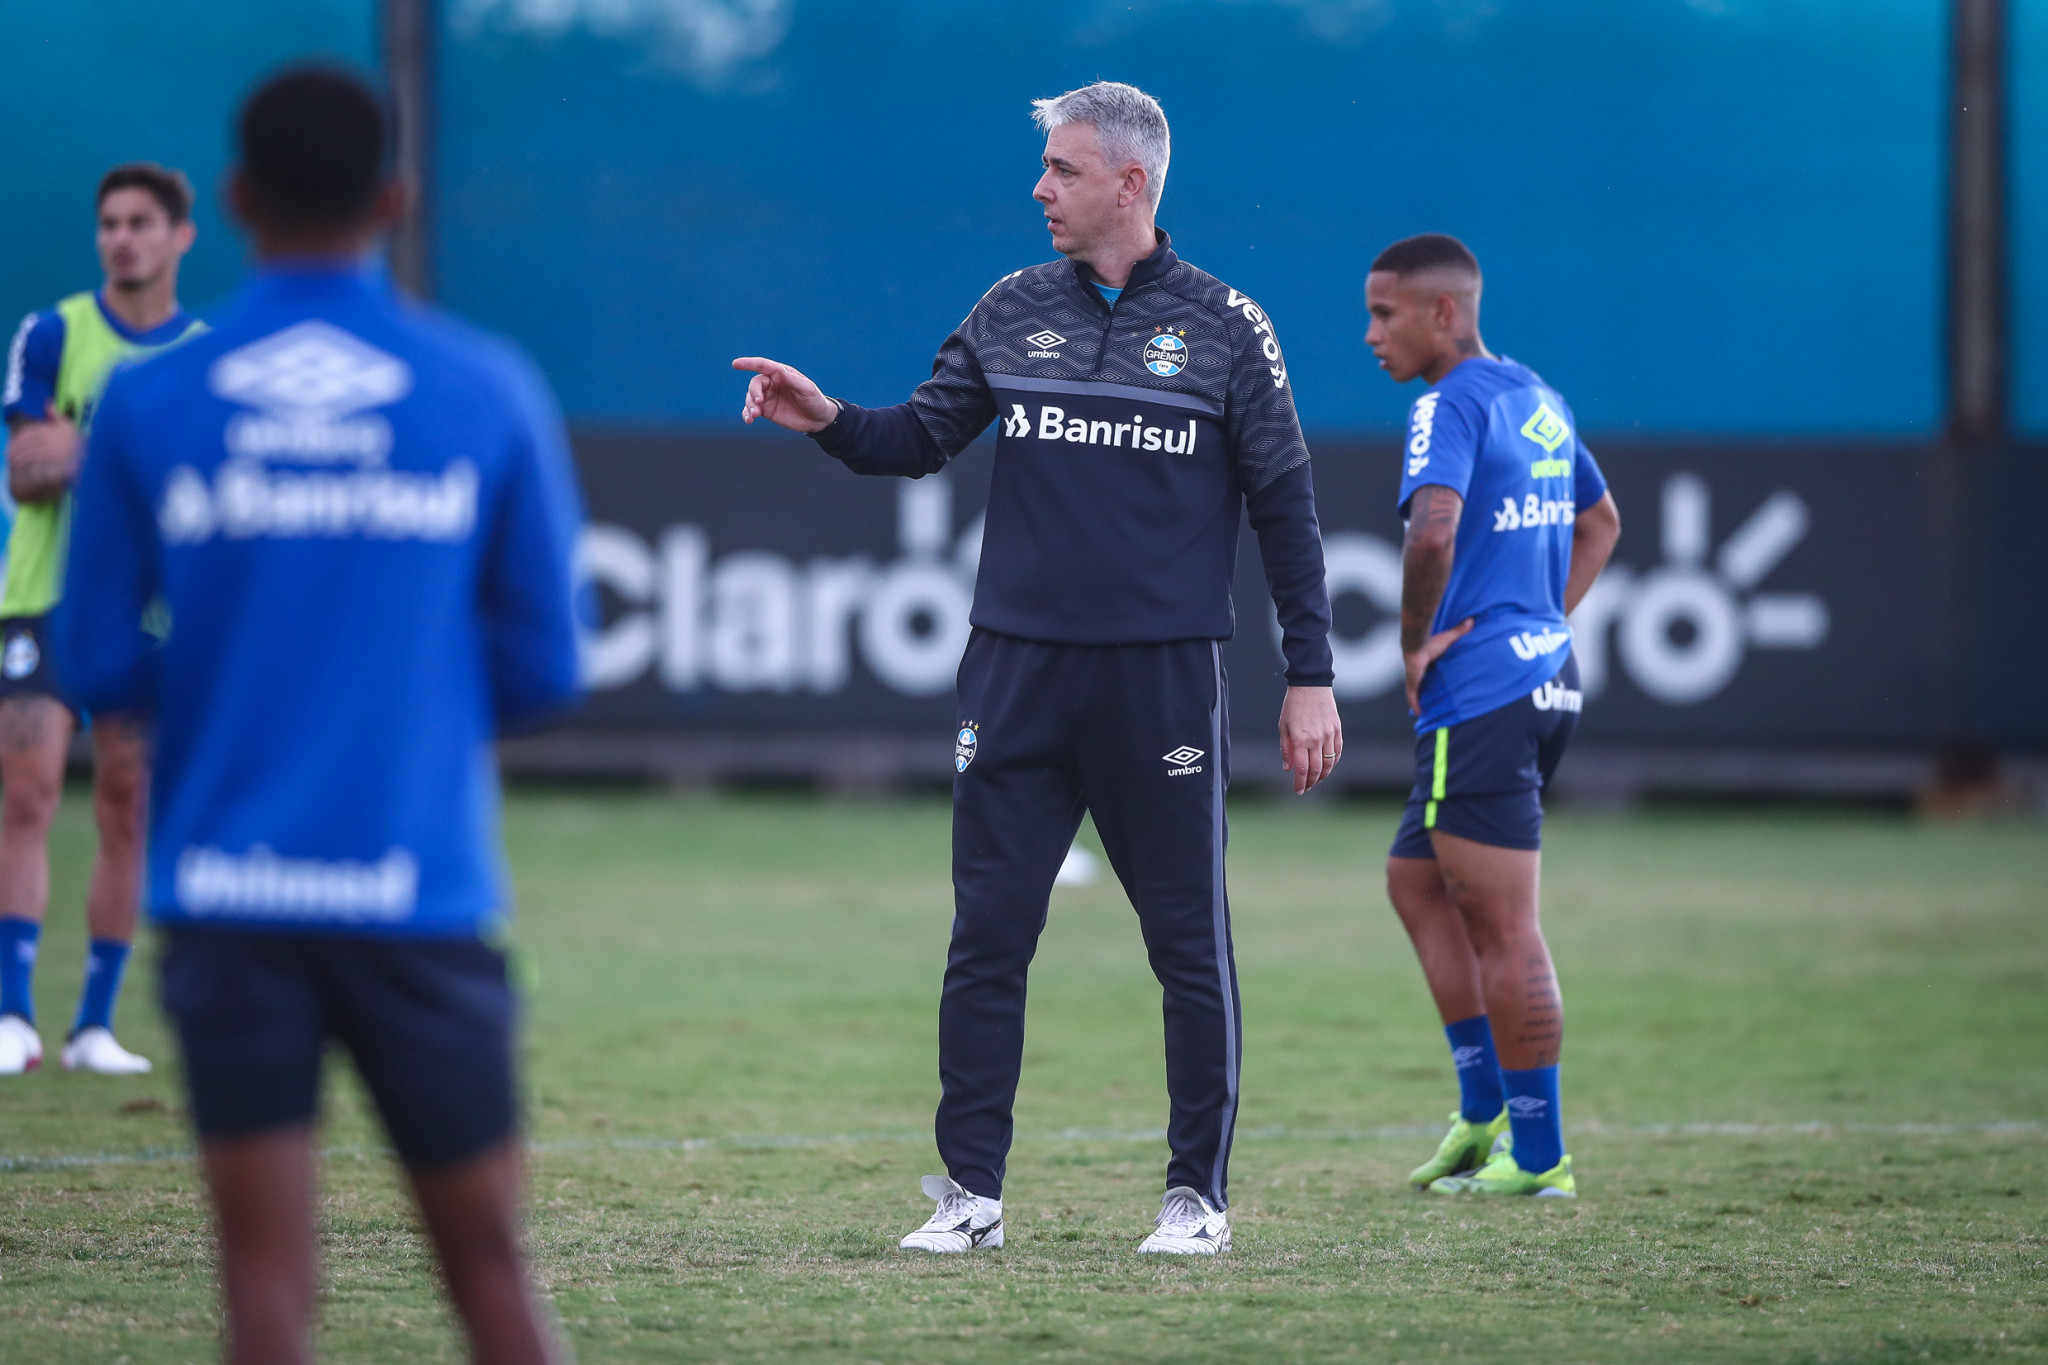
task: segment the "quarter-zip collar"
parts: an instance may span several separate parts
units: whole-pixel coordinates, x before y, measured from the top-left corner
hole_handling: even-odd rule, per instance
[[[1162,229],[1155,228],[1156,248],[1151,254],[1134,265],[1122,292],[1125,296],[1143,286],[1163,278],[1179,261],[1172,249],[1170,236]],[[1079,284],[1093,284],[1097,278],[1091,266],[1081,262],[1072,262],[1071,267]],[[1093,288],[1086,291],[1099,299],[1100,295]]]

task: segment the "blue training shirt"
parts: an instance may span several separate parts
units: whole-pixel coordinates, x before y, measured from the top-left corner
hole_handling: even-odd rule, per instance
[[[509,346],[396,296],[380,272],[349,262],[302,262],[257,273],[207,336],[115,374],[101,400],[78,485],[67,594],[51,626],[60,673],[81,704],[96,712],[153,711],[157,731],[145,902],[156,920],[389,936],[465,936],[484,930],[508,905],[497,834],[496,732],[572,703],[579,691],[572,562],[582,514],[579,494],[553,399],[532,366]],[[135,624],[158,593],[170,608],[172,631],[160,650]]]
[[[1412,406],[1398,503],[1405,519],[1414,491],[1427,484],[1448,487],[1464,498],[1450,579],[1431,630],[1435,634],[1470,618],[1476,623],[1427,673],[1420,691],[1419,734],[1484,714],[1542,686],[1561,668],[1571,640],[1563,606],[1576,510],[1597,504],[1606,492],[1606,480],[1578,435],[1569,405],[1530,369],[1506,358],[1472,357],[1460,363]]]
[[[0,379],[0,414],[10,420],[43,421],[54,399],[66,337],[64,317],[55,308],[27,314],[17,328],[7,354],[4,379]],[[151,348],[166,345],[180,338],[192,325],[195,319],[181,308],[157,327],[139,331],[129,326],[107,307],[103,297],[96,294],[94,301],[107,325],[120,337],[137,346]]]

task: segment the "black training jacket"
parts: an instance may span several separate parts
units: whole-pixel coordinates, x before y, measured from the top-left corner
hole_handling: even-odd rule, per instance
[[[1306,447],[1271,322],[1253,301],[1176,257],[1163,231],[1156,252],[1138,265],[1112,308],[1084,267],[1064,260],[1016,272],[994,285],[940,350],[931,376],[905,404],[874,410],[843,403],[837,419],[814,439],[856,473],[918,476],[939,470],[992,423],[1001,420],[971,621],[978,627],[1030,640],[1080,644],[1150,643],[1193,638],[1228,639],[1235,629],[1231,593],[1241,512],[1248,510],[1281,622],[1287,679],[1298,686],[1331,684],[1330,613]]]

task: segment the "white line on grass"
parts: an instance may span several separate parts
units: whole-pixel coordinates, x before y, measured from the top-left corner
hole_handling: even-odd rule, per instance
[[[1814,1121],[1794,1123],[1711,1122],[1616,1126],[1590,1120],[1569,1125],[1574,1133],[1604,1136],[1826,1137],[1841,1134],[1892,1136],[1933,1136],[2040,1132],[2045,1125],[2033,1120],[2006,1120],[1972,1123],[1918,1123],[1876,1124]],[[560,1139],[533,1141],[528,1150],[541,1154],[630,1151],[764,1150],[921,1144],[932,1140],[926,1132],[861,1131],[827,1135],[629,1136],[598,1140]],[[0,1174],[111,1165],[149,1165],[192,1160],[191,1148],[151,1148],[125,1153],[0,1154]],[[1287,1140],[1344,1143],[1436,1137],[1442,1126],[1401,1125],[1364,1129],[1303,1129],[1269,1126],[1239,1130],[1238,1140]],[[1018,1136],[1017,1145],[1069,1143],[1163,1143],[1164,1128],[1138,1130],[1071,1128],[1045,1134]],[[344,1145],[324,1148],[321,1154],[328,1159],[391,1155],[382,1146]]]

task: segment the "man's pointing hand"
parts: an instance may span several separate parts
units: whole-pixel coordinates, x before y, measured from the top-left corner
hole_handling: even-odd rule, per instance
[[[756,372],[749,385],[742,411],[743,421],[751,425],[759,416],[787,429],[807,434],[816,432],[831,424],[837,417],[838,405],[824,394],[813,381],[791,366],[762,357],[740,357],[731,362],[735,369]]]

